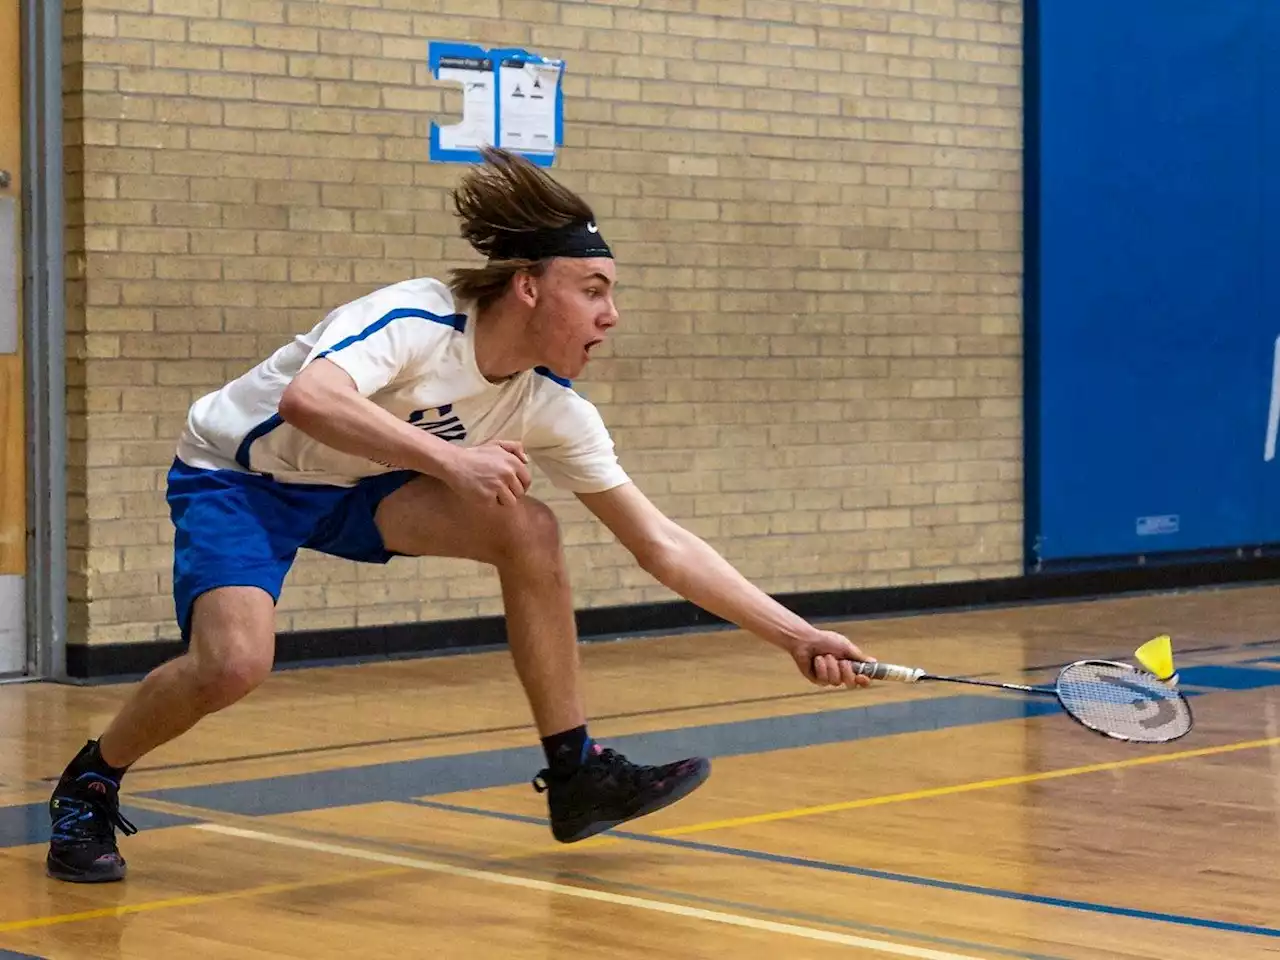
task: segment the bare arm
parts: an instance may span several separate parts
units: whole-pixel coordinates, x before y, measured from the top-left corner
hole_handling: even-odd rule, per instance
[[[318,359],[306,367],[286,388],[279,405],[279,413],[284,421],[335,450],[443,479],[448,474],[448,464],[457,451],[447,442],[411,426],[359,394],[351,377],[341,368],[325,359]]]
[[[528,490],[531,480],[521,444],[507,442],[467,449],[459,447],[408,424],[361,395],[347,372],[322,357],[305,368],[286,388],[279,405],[279,415],[286,422],[334,450],[442,479],[462,495],[507,505],[515,503]]]
[[[753,585],[705,541],[665,516],[631,483],[602,493],[578,495],[580,500],[608,527],[651,576],[684,598],[790,653],[805,677],[820,684],[866,685],[869,681],[853,674],[851,662],[869,659],[848,639],[834,632],[819,630]]]

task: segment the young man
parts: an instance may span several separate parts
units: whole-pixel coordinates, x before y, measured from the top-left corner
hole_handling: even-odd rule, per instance
[[[547,766],[533,783],[547,793],[553,836],[570,843],[674,803],[707,779],[710,762],[698,757],[654,767],[640,766],[591,742],[579,693],[577,643],[569,582],[555,518],[547,507],[528,496],[531,460],[558,486],[573,491],[651,575],[678,594],[786,650],[807,679],[819,685],[867,685],[853,665],[867,658],[846,637],[811,626],[751,585],[708,545],[663,515],[627,478],[598,411],[569,386],[616,322],[614,261],[588,205],[537,167],[502,151],[490,149],[453,195],[463,235],[488,263],[452,272],[451,284],[416,278],[376,291],[343,306],[244,375],[194,403],[169,476],[167,497],[175,527],[174,589],[177,618],[188,652],[151,672],[102,734],[70,762],[51,797],[52,835],[46,866],[51,877],[74,882],[113,881],[126,875],[114,831],[134,832],[119,812],[118,788],[128,766],[207,716],[242,699],[265,679],[273,665],[275,601],[299,547],[364,562],[386,563],[393,555],[461,557],[494,565],[500,578],[511,654],[546,752]]]

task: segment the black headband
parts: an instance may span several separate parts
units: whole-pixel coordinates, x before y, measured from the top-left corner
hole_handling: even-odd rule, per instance
[[[612,253],[594,222],[579,221],[557,228],[519,232],[504,236],[494,244],[492,258],[497,260],[522,259],[535,261],[553,257],[588,258],[602,257],[613,258]]]

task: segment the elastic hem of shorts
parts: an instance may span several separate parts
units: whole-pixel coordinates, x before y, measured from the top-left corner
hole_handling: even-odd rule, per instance
[[[273,592],[258,582],[223,582],[209,585],[200,589],[192,594],[187,606],[185,622],[181,617],[176,618],[179,624],[182,642],[190,644],[190,627],[196,601],[205,594],[217,589],[233,587],[244,587],[257,588],[272,598],[273,608],[277,606],[279,601],[279,594]]]

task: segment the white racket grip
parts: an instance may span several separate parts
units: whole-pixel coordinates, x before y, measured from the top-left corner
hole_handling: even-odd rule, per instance
[[[889,680],[910,683],[918,681],[925,673],[923,669],[878,662],[861,662],[856,665],[855,669],[857,673],[878,680]]]

